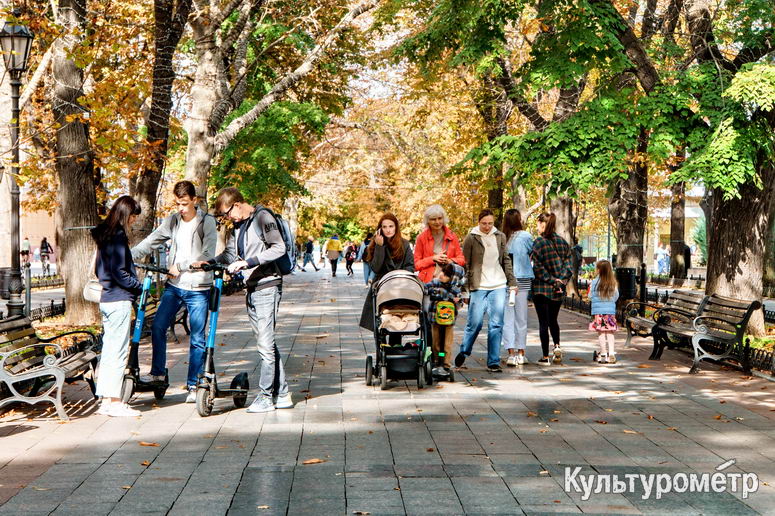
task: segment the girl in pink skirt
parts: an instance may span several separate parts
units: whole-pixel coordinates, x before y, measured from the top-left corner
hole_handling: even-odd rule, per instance
[[[597,277],[592,282],[589,289],[589,296],[591,303],[591,312],[593,319],[589,326],[590,331],[595,331],[598,335],[600,350],[598,357],[598,363],[616,363],[615,346],[615,334],[618,329],[616,318],[616,302],[619,296],[616,281],[611,264],[608,260],[599,260],[596,264]]]

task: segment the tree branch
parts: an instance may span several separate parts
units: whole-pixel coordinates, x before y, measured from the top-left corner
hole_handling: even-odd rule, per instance
[[[366,0],[361,4],[351,9],[327,34],[308,55],[302,63],[294,70],[285,75],[249,112],[233,120],[215,139],[215,146],[216,152],[220,152],[236,137],[239,132],[254,122],[276,101],[291,87],[312,71],[314,66],[334,43],[339,36],[356,18],[378,6],[380,0]]]
[[[38,66],[30,79],[26,85],[19,100],[19,109],[23,110],[25,106],[44,77],[51,63],[53,56],[53,51],[56,40],[54,40],[46,51]]]
[[[732,63],[735,69],[738,70],[743,65],[748,63],[757,61],[775,50],[775,31],[771,29],[765,33],[763,41],[758,46],[745,47],[737,54]]]
[[[535,130],[543,130],[549,125],[549,121],[543,118],[537,108],[526,100],[518,91],[515,79],[512,74],[510,65],[506,59],[499,58],[498,64],[503,71],[499,80],[508,98],[524,117],[528,119]]]

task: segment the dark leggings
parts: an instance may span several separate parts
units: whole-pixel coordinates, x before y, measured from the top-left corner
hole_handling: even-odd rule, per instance
[[[346,267],[348,274],[354,274],[353,267],[353,261],[349,260],[347,260],[346,263]]]
[[[331,263],[332,273],[334,276],[336,273],[338,261],[338,259],[332,259],[328,261]]]
[[[533,299],[539,323],[539,332],[542,348],[543,356],[549,356],[549,335],[550,333],[555,346],[560,345],[560,329],[557,320],[560,309],[562,304],[562,300],[552,300],[544,295],[536,294]]]

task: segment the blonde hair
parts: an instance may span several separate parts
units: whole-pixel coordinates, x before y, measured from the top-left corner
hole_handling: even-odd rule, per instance
[[[598,279],[597,288],[598,295],[603,299],[612,299],[617,288],[617,284],[611,263],[605,259],[597,261],[596,266],[597,275]]]

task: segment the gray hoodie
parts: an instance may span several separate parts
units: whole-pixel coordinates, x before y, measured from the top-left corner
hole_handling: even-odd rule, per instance
[[[137,261],[148,255],[161,244],[170,243],[170,250],[167,260],[167,264],[177,264],[181,272],[191,272],[191,263],[197,261],[207,261],[213,258],[217,241],[216,223],[214,217],[197,208],[195,219],[196,223],[196,228],[192,236],[191,255],[187,257],[177,257],[176,236],[182,220],[181,214],[177,212],[165,218],[159,226],[146,238],[131,250],[133,260]],[[212,283],[212,273],[196,272],[197,278],[193,285],[195,289],[208,289]]]

